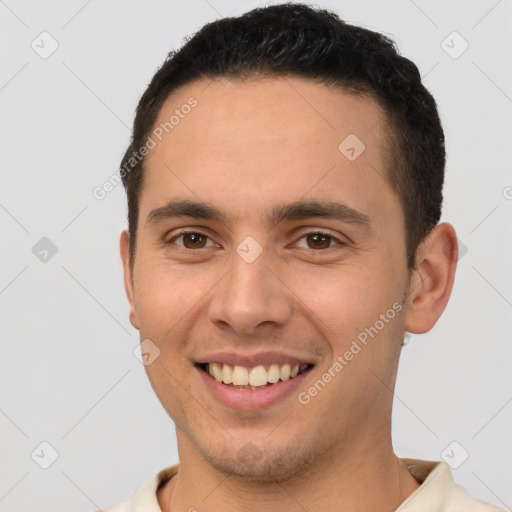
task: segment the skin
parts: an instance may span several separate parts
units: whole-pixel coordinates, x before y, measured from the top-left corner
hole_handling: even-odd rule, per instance
[[[421,334],[433,328],[449,300],[457,259],[456,233],[449,223],[438,224],[418,249],[415,269],[409,273],[406,263],[404,219],[399,199],[385,178],[389,154],[384,138],[386,128],[379,105],[371,98],[297,78],[258,78],[245,83],[223,80],[193,82],[175,91],[166,101],[155,125],[163,122],[192,95],[199,103],[148,155],[141,197],[135,261],[129,261],[129,233],[122,232],[120,245],[132,326],[139,330],[141,340],[152,339],[161,355],[146,367],[151,384],[166,411],[175,422],[180,462],[179,473],[158,491],[161,510],[241,511],[324,510],[394,510],[420,485],[394,455],[391,439],[391,414],[393,393],[404,330]],[[353,340],[398,301],[404,308],[306,406],[298,402],[296,392],[266,409],[249,412],[234,411],[214,400],[192,362],[217,349],[249,354],[267,350],[282,350],[315,364],[298,391],[306,391],[350,346]],[[371,227],[323,218],[287,221],[268,227],[263,212],[277,204],[294,202],[303,199],[337,200],[369,217]],[[149,213],[174,198],[208,202],[227,214],[228,222],[184,218],[147,222]],[[349,134],[356,134],[367,148],[355,161],[349,161],[337,148]],[[235,250],[250,235],[264,250],[254,262],[248,264]],[[207,237],[196,247],[189,237],[173,238],[185,226]],[[331,237],[319,249],[312,238],[318,230],[327,231]],[[239,454],[250,447],[254,455],[250,462]]]

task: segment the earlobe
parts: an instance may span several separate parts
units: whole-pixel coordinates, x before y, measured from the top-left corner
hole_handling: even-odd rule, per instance
[[[435,324],[443,312],[448,302],[452,290],[457,262],[458,253],[456,232],[449,223],[441,223],[434,227],[425,240],[419,247],[416,256],[416,264],[411,276],[409,289],[406,301],[406,313],[404,327],[406,331],[417,334],[428,332]]]
[[[127,230],[123,230],[120,239],[120,254],[123,266],[124,286],[130,309],[129,316],[130,323],[137,329],[139,329],[139,324],[135,306],[134,295],[134,289],[132,267],[130,263],[130,237]]]

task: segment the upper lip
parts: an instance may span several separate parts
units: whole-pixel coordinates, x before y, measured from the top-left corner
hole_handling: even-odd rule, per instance
[[[303,357],[282,352],[270,351],[260,352],[253,354],[244,354],[227,351],[218,351],[202,356],[194,361],[196,364],[211,363],[223,363],[235,366],[242,366],[248,368],[252,368],[260,365],[267,366],[273,364],[283,365],[289,363],[291,366],[303,364],[315,364],[313,358]]]

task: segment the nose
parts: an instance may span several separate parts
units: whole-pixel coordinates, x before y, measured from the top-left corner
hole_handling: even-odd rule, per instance
[[[271,326],[276,329],[284,326],[290,320],[293,310],[291,300],[293,295],[287,286],[285,276],[279,276],[278,271],[271,269],[269,260],[264,252],[254,261],[249,263],[237,254],[233,254],[231,270],[224,277],[215,289],[214,295],[210,303],[209,312],[210,321],[217,327],[224,330],[231,330],[233,334],[242,335],[257,334],[263,329],[267,329]]]

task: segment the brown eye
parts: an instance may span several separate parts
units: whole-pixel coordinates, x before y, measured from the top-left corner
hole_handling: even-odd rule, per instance
[[[201,249],[205,248],[209,246],[216,246],[208,236],[203,234],[199,232],[188,231],[184,231],[170,239],[169,241],[165,242],[165,245],[169,247],[174,245],[185,250],[192,250]]]
[[[314,249],[322,249],[329,248],[331,239],[332,237],[325,235],[321,233],[312,234],[306,235],[308,243],[309,245],[310,241],[312,245],[310,247]]]
[[[347,244],[341,239],[327,232],[317,231],[311,231],[302,235],[296,243],[296,247],[303,249],[315,250],[319,253],[344,248]]]
[[[181,235],[183,238],[183,245],[188,249],[203,248],[205,245],[207,237],[198,233],[186,233]]]

